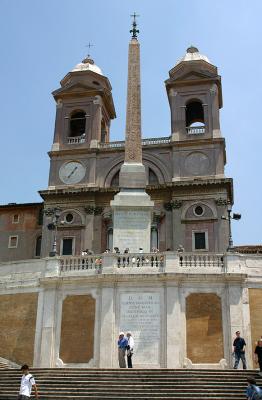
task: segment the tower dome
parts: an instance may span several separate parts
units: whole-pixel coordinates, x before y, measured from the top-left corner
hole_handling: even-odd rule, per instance
[[[198,61],[202,60],[211,64],[211,63],[207,56],[204,55],[198,52],[200,51],[195,47],[191,45],[187,50],[186,54],[175,64],[177,65],[181,63],[181,62]]]
[[[98,74],[103,75],[103,73],[101,69],[94,63],[94,60],[88,57],[78,64],[73,68],[71,72],[84,71],[89,71],[87,70],[94,72]]]

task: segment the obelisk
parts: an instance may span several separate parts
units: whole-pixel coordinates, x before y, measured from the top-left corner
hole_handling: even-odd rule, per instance
[[[142,162],[141,123],[141,95],[140,72],[140,46],[137,37],[137,32],[136,15],[134,12],[133,28],[131,31],[132,35],[129,45],[127,98],[126,119],[125,148],[125,156],[124,163],[121,168],[119,181],[120,191],[111,202],[111,206],[113,211],[113,247],[118,247],[121,253],[128,247],[130,252],[137,252],[142,248],[144,252],[150,252],[151,223],[153,204],[149,196],[145,191],[146,183],[146,177],[145,168]]]

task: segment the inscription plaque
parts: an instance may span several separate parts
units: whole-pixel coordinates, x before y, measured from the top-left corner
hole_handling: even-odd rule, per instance
[[[159,365],[160,337],[160,297],[159,293],[127,293],[121,294],[120,301],[120,331],[125,331],[123,332],[131,331],[133,337],[135,342],[134,353],[134,365],[141,364],[146,364]]]

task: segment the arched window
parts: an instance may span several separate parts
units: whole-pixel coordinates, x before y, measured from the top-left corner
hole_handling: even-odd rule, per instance
[[[40,257],[41,253],[41,246],[42,236],[38,236],[36,240],[35,252],[35,256],[38,257]]]
[[[73,112],[70,118],[70,137],[76,137],[81,136],[85,134],[86,124],[86,117],[85,112],[81,111],[75,111],[77,112]]]
[[[119,172],[121,171],[118,171],[113,177],[111,181],[111,186],[114,187],[119,187]]]
[[[148,183],[151,185],[155,185],[159,183],[158,179],[156,175],[153,170],[149,168],[148,177]]]
[[[187,133],[190,134],[201,134],[205,132],[204,110],[203,107],[202,102],[198,101],[199,100],[194,100],[189,102],[186,106],[186,123]]]

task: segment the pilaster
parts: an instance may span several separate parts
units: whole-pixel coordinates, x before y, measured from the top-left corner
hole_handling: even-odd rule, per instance
[[[115,325],[114,302],[114,293],[115,291],[113,287],[102,287],[101,292],[101,310],[100,319],[101,323],[100,338],[100,359],[99,368],[109,368],[116,367],[117,358],[117,354],[115,350],[113,350],[117,348],[115,333]]]
[[[181,315],[181,311],[179,299],[179,290],[178,286],[167,286],[166,290],[167,292],[166,298],[167,306],[167,334],[166,338],[167,342],[166,350],[167,354],[167,368],[181,368]]]

